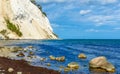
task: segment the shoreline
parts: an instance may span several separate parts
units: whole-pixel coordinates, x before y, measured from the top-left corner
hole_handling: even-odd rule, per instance
[[[30,65],[25,61],[23,60],[14,60],[3,57],[0,57],[0,73],[11,74],[15,74],[19,73],[26,74],[60,74],[60,72],[53,70],[41,67],[38,67]],[[8,69],[11,68],[14,70],[11,72],[9,72]]]
[[[55,51],[51,51],[52,50],[49,51],[45,50],[45,54],[48,54],[47,57],[42,56],[38,56],[37,53],[36,55],[37,49],[41,49],[35,46],[30,44],[31,45],[21,46],[16,46],[18,45],[12,46],[4,46],[0,47],[0,66],[1,68],[1,63],[3,68],[5,72],[8,72],[9,68],[12,68],[15,72],[16,73],[11,73],[12,74],[16,74],[18,72],[22,72],[22,74],[60,74],[62,72],[68,72],[68,73],[72,71],[73,73],[74,71],[72,70],[79,70],[78,72],[80,71],[79,66],[81,67],[81,64],[78,63],[80,62],[75,62],[73,61],[67,62],[67,65],[63,65],[59,64],[58,66],[55,64],[54,64],[57,68],[58,69],[52,68],[49,69],[48,66],[53,66],[53,63],[49,62],[52,61],[64,62],[66,58],[64,57],[67,55],[63,54],[63,56],[55,56],[55,55],[51,53],[51,54],[48,52],[57,52]],[[105,56],[99,56],[95,58],[94,58],[89,61],[84,65],[82,67],[90,69],[89,70],[91,74],[91,72],[95,73],[99,73],[104,71],[104,73],[109,73],[107,72],[113,73],[115,72],[115,68],[113,64],[109,62]],[[88,56],[87,55],[83,53],[79,53],[78,56],[74,56],[79,60],[86,59],[86,60],[90,57]],[[35,65],[32,64],[34,61],[39,62],[39,68],[37,64]],[[48,67],[46,69],[45,66],[42,67],[42,65],[45,65]],[[100,65],[97,64],[96,61],[99,62]],[[44,62],[48,64],[44,64],[40,62]],[[2,71],[4,71],[2,70],[0,68],[0,73]],[[10,73],[3,73],[6,74],[10,74]],[[17,70],[16,68],[17,66]]]
[[[39,58],[35,58],[35,56],[37,57],[32,50],[29,49],[35,49],[31,46],[27,47],[25,52],[25,48],[17,46],[1,46],[0,49],[0,74],[2,73],[7,74],[60,74],[60,72],[50,69],[44,67],[40,67],[39,65],[39,67],[31,65],[27,59],[28,57],[29,59],[30,60],[37,59],[41,59]],[[12,69],[12,72],[9,72],[9,69]],[[19,53],[23,53],[22,55]],[[19,58],[21,59],[16,59]],[[28,56],[29,54],[29,58]],[[34,56],[34,59],[33,57]]]

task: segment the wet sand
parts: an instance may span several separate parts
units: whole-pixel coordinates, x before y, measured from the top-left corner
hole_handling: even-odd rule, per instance
[[[46,68],[32,66],[27,63],[26,61],[22,60],[12,60],[7,58],[1,57],[0,58],[0,74],[4,73],[5,74],[60,74],[58,71],[50,70]],[[12,72],[8,72],[9,67],[10,68],[13,68],[14,71]]]

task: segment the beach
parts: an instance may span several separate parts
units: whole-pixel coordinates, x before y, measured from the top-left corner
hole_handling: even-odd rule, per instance
[[[0,58],[0,73],[11,74],[15,74],[19,73],[20,74],[61,74],[59,72],[52,70],[47,69],[45,68],[32,66],[27,63],[26,61],[22,60],[12,60],[7,58],[1,57]],[[14,70],[11,72],[9,72],[8,69],[11,68]]]
[[[23,52],[23,48],[22,47],[14,46],[1,46],[0,49],[0,74],[4,73],[5,74],[60,74],[60,72],[53,70],[41,67],[33,66],[29,63],[31,62],[25,61],[27,60],[22,57],[24,56],[17,55],[21,52]],[[21,59],[16,59],[19,58]]]
[[[39,73],[36,73],[42,70],[42,73],[40,73],[41,74],[44,74],[44,70],[46,72],[45,74],[67,74],[106,74],[112,74],[119,73],[120,68],[118,67],[120,66],[119,61],[120,58],[119,57],[120,48],[119,43],[120,45],[120,40],[10,40],[2,41],[1,39],[0,43],[4,46],[2,47],[1,45],[0,52],[0,56],[3,57],[7,57],[4,59],[8,59],[6,61],[9,61],[11,58],[11,61],[17,61],[21,62],[22,60],[23,65],[22,67],[18,64],[15,65],[18,65],[18,69],[15,68],[17,67],[13,67],[14,63],[10,64],[12,66],[9,66],[4,70],[8,72],[8,68],[13,68],[14,71],[19,72],[28,72],[28,70],[30,70],[31,74],[33,73],[31,72],[37,72],[35,73],[32,74],[39,74]],[[5,65],[9,65],[9,62],[5,62],[5,60],[2,58],[0,62],[4,63]],[[100,70],[99,69],[95,69],[93,68],[97,63],[98,61],[99,63],[100,64],[96,66],[99,66]],[[31,68],[35,67],[35,69],[28,69],[27,70],[29,64],[29,68],[31,67]],[[43,68],[38,71],[38,68]],[[111,70],[113,72],[107,72]],[[26,61],[26,64],[23,63]],[[101,68],[104,68],[102,71]],[[27,68],[23,67],[26,66]],[[53,72],[55,73],[50,73]],[[20,69],[22,68],[22,70]],[[119,62],[116,62],[117,61]],[[76,69],[73,69],[74,68]]]
[[[12,60],[7,58],[1,57],[0,58],[0,73],[11,74],[18,74],[16,73],[23,74],[61,74],[57,71],[52,70],[45,68],[32,66],[30,65],[25,61],[23,60]],[[9,72],[8,69],[11,68],[14,70],[11,72]]]

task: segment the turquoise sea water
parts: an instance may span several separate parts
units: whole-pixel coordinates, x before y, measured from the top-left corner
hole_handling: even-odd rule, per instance
[[[33,62],[32,64],[36,66],[40,66],[45,67],[51,69],[57,70],[61,69],[58,67],[63,66],[67,66],[67,64],[71,62],[75,62],[79,63],[80,67],[78,70],[67,72],[69,73],[66,73],[62,71],[61,74],[120,74],[120,40],[96,40],[98,39],[89,40],[75,39],[77,40],[72,39],[74,40],[2,40],[0,41],[0,45],[15,45],[24,47],[28,46],[32,46],[31,45],[36,48],[35,55],[46,58],[46,62],[45,60],[44,62],[39,60]],[[110,62],[116,67],[116,72],[114,73],[93,73],[89,71],[89,61],[93,58],[94,58],[99,56],[105,56],[108,60]],[[49,58],[50,55],[57,56],[55,57],[61,56],[65,56],[66,58],[65,62],[51,61]],[[80,59],[77,57],[79,53],[83,53],[86,54],[87,58],[87,59],[84,60]],[[46,66],[47,63],[51,63],[51,65],[50,67]]]

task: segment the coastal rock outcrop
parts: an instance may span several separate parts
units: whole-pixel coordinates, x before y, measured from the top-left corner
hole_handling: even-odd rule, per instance
[[[74,69],[78,69],[79,68],[79,64],[76,62],[72,62],[68,64],[68,68]]]
[[[78,58],[82,59],[86,59],[88,57],[84,54],[82,53],[78,55]]]
[[[94,69],[99,69],[104,70],[108,72],[115,72],[115,68],[114,65],[113,65],[107,61],[106,57],[102,56],[95,58],[90,61],[89,65],[91,70]]]
[[[50,60],[54,60],[57,59],[53,56],[51,55],[49,56]]]
[[[0,39],[57,39],[57,36],[54,34],[49,22],[48,18],[46,17],[38,7],[29,0],[0,0]]]
[[[49,56],[50,60],[55,60],[60,62],[64,62],[65,60],[65,56],[57,57],[55,57],[51,55]]]

